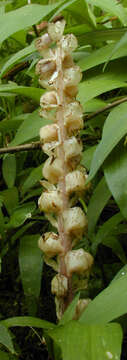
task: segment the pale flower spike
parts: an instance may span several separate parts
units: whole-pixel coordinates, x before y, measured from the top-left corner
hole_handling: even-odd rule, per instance
[[[81,239],[83,235],[87,232],[87,219],[83,210],[76,204],[78,197],[87,191],[86,181],[87,175],[85,170],[79,165],[82,153],[82,143],[79,137],[79,132],[83,127],[83,110],[81,104],[76,99],[78,89],[78,85],[82,78],[81,68],[73,63],[72,52],[76,49],[78,45],[76,37],[72,34],[63,35],[65,24],[64,19],[48,24],[46,33],[39,38],[36,42],[37,49],[43,58],[36,64],[36,73],[39,77],[39,82],[42,87],[47,90],[40,98],[40,116],[54,122],[44,126],[42,121],[42,126],[40,130],[40,140],[42,144],[42,149],[49,157],[45,162],[43,168],[43,176],[45,180],[41,181],[43,188],[43,192],[39,199],[38,203],[40,211],[44,212],[51,225],[56,228],[57,233],[51,231],[46,233],[41,236],[38,242],[38,246],[44,254],[44,258],[47,264],[51,266],[57,272],[56,276],[52,279],[51,290],[55,297],[57,318],[60,319],[69,304],[72,300],[74,295],[73,290],[73,275],[86,278],[90,273],[93,262],[93,256],[83,249],[74,250],[74,247]],[[80,299],[77,305],[74,318],[78,319],[80,315],[89,303],[91,299]]]

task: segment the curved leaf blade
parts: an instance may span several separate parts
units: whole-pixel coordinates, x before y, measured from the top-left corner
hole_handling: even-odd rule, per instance
[[[79,321],[85,324],[105,324],[116,319],[122,315],[127,313],[127,285],[126,287],[127,281],[127,275],[126,273],[123,277],[118,279],[114,281],[104,290],[92,301],[91,302],[88,307],[83,313],[80,318]]]
[[[62,359],[67,360],[73,359],[74,360],[94,360],[98,359],[99,360],[116,359],[120,360],[121,349],[122,341],[122,330],[119,324],[114,324],[116,323],[105,325],[85,325],[75,321],[69,321],[71,322],[62,327],[53,330],[48,333],[53,339],[60,347],[62,351]]]
[[[36,314],[37,306],[37,300],[39,296],[41,287],[42,267],[43,264],[41,252],[38,247],[37,245],[37,241],[38,241],[40,234],[35,234],[37,235],[26,235],[20,239],[19,261],[20,270],[22,283],[23,285],[24,293],[26,297],[27,305],[29,310],[29,314],[33,316]]]
[[[124,217],[127,218],[127,155],[126,146],[122,143],[114,149],[106,161],[104,165],[104,172],[107,184],[108,184],[110,190]]]
[[[88,233],[90,237],[94,232],[95,227],[101,213],[106,204],[110,198],[111,194],[109,189],[107,185],[104,177],[103,177],[95,189],[92,196],[91,197],[88,207],[87,218],[88,216]]]
[[[1,85],[0,88],[0,92],[2,95],[3,97],[5,93],[5,97],[7,93],[10,94],[20,95],[25,96],[32,99],[39,104],[40,102],[40,98],[44,91],[43,89],[31,87],[23,86],[19,86],[15,84],[9,84],[5,85]]]
[[[5,14],[0,16],[1,31],[0,34],[0,43],[1,43],[10,36],[15,33],[21,30],[31,26],[35,24],[51,13],[54,10],[59,7],[62,2],[60,2],[60,3],[48,5],[30,4],[9,12]]]
[[[105,160],[114,148],[119,142],[127,132],[127,122],[126,118],[127,108],[127,103],[122,103],[124,104],[121,104],[111,111],[109,115],[106,120],[103,131],[102,139],[99,145],[98,145],[93,157],[90,172],[88,179],[88,181],[92,180],[95,175]],[[122,127],[121,125],[122,122]]]
[[[39,131],[41,127],[51,123],[51,121],[47,119],[44,119],[39,116],[39,112],[40,111],[36,110],[32,113],[30,113],[27,119],[28,120],[24,120],[20,127],[19,127],[15,137],[9,145],[10,146],[14,146],[25,143],[28,141],[32,140],[37,137],[38,137],[39,140]]]
[[[0,343],[6,347],[13,355],[15,352],[13,345],[12,339],[10,334],[6,327],[2,324],[0,324]]]
[[[45,329],[52,329],[56,327],[56,325],[45,320],[40,319],[35,317],[24,316],[20,316],[18,317],[14,317],[10,318],[0,321],[0,323],[8,328],[13,327],[33,327]]]
[[[9,59],[4,65],[2,69],[0,74],[0,78],[1,78],[15,65],[20,62],[26,57],[30,55],[36,51],[37,51],[33,42],[32,44],[23,49],[19,51],[9,58]]]

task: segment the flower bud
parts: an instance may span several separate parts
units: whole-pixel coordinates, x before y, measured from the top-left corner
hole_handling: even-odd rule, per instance
[[[78,320],[83,312],[87,307],[91,301],[91,299],[89,298],[85,298],[87,299],[82,299],[78,300],[78,302],[75,310],[75,314],[73,318],[73,320]]]
[[[75,84],[74,86],[69,86],[65,87],[64,92],[65,96],[71,97],[71,99],[76,97],[78,92],[78,88]]]
[[[71,103],[70,103],[65,106],[64,113],[64,123],[69,134],[72,134],[75,130],[79,130],[83,128],[83,113],[82,108],[78,101],[76,101]]]
[[[51,141],[57,141],[58,139],[58,127],[59,129],[58,125],[54,124],[50,124],[52,125],[47,125],[42,127],[40,130],[40,141],[43,143],[47,143]]]
[[[85,190],[85,180],[86,180],[84,175],[81,171],[77,170],[71,172],[66,175],[66,191],[68,195],[69,195],[75,192],[78,193],[79,193]]]
[[[40,106],[44,109],[49,110],[53,110],[51,109],[56,108],[59,102],[57,93],[55,91],[51,91],[49,92],[48,92],[41,96],[40,101]]]
[[[42,87],[47,89],[48,90],[55,90],[56,88],[56,83],[58,75],[58,73],[56,70],[52,75],[52,76],[47,79],[43,79],[45,78],[42,76],[40,76],[39,81],[39,82]]]
[[[48,232],[39,238],[38,245],[40,249],[44,252],[47,257],[51,258],[59,254],[63,253],[63,248],[60,242],[60,240],[59,236],[55,233],[51,232]]]
[[[72,236],[80,239],[81,238],[84,231],[85,230],[87,229],[87,221],[86,217],[84,213],[80,207],[74,207],[68,209],[63,212],[63,216],[65,229],[66,233]]]
[[[42,148],[44,152],[45,153],[49,156],[53,156],[55,149],[59,145],[59,141],[52,141],[54,142],[46,143],[42,146]]]
[[[42,79],[46,79],[49,78],[52,74],[54,70],[55,72],[56,65],[54,61],[52,60],[47,60],[49,61],[42,59],[44,60],[40,60],[37,64],[36,66],[36,70],[35,70],[37,75],[40,75],[44,78]]]
[[[65,54],[70,54],[78,47],[78,43],[76,37],[72,34],[68,34],[64,36],[63,36],[61,40],[61,45],[63,50]]]
[[[41,212],[42,211],[48,213],[58,213],[62,208],[62,201],[60,195],[60,193],[56,190],[52,191],[47,191],[49,192],[44,191],[40,197],[38,201],[38,204]]]
[[[67,161],[71,160],[76,157],[79,156],[79,158],[80,158],[82,151],[82,144],[81,140],[79,140],[74,136],[70,138],[66,140],[65,139],[64,146],[65,156],[65,160]]]
[[[42,56],[43,54],[44,49],[45,49],[49,47],[51,43],[51,39],[48,33],[45,33],[45,34],[41,36],[41,37],[36,40],[35,45],[37,49],[40,53]]]
[[[87,272],[92,265],[93,263],[93,259],[92,255],[89,254],[89,258],[87,255],[88,253],[83,250],[84,249],[79,249],[77,250],[73,250],[68,252],[65,257],[65,262],[68,276],[70,276],[74,273],[79,274],[79,275],[85,272]]]
[[[82,75],[81,70],[79,66],[74,66],[70,68],[64,70],[64,85],[65,89],[67,87],[75,86],[78,85],[78,84],[81,80],[82,79]]]
[[[43,169],[43,175],[47,180],[53,184],[56,184],[59,180],[60,176],[61,177],[63,173],[63,168],[61,160],[57,158],[55,158],[52,156],[48,158],[44,164]]]
[[[62,21],[58,21],[54,23],[49,23],[48,26],[48,33],[50,37],[52,40],[53,41],[59,41],[61,38],[63,34],[65,25],[65,21],[63,19]]]
[[[54,294],[58,297],[65,297],[67,295],[68,289],[68,281],[67,277],[66,277],[62,275],[58,274],[52,279],[51,286],[51,290],[52,294]]]

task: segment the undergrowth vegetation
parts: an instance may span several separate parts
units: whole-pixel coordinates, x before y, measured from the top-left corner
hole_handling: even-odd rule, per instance
[[[46,0],[39,0],[28,2],[24,0],[0,0],[0,7],[0,160],[1,167],[0,178],[0,287],[1,291],[0,302],[0,360],[32,359],[72,360],[115,360],[126,359],[127,348],[127,246],[126,242],[127,232],[127,98],[127,0],[64,0],[60,1]],[[75,295],[58,323],[56,315],[54,297],[51,293],[51,281],[57,273],[44,262],[44,255],[38,247],[38,240],[42,234],[54,232],[54,226],[49,222],[43,211],[38,208],[38,199],[42,193],[42,172],[47,156],[43,151],[39,136],[39,129],[52,123],[47,117],[40,117],[40,98],[45,92],[45,88],[40,86],[36,72],[37,64],[41,57],[35,45],[37,38],[45,33],[48,22],[52,22],[59,15],[64,17],[66,24],[63,35],[74,34],[78,41],[78,46],[73,53],[73,60],[75,65],[81,68],[83,76],[78,88],[77,100],[81,103],[83,110],[84,126],[79,133],[83,146],[81,164],[89,175],[87,179],[87,192],[81,192],[76,199],[76,206],[80,208],[87,218],[88,228],[81,240],[74,244],[74,250],[90,253],[94,257],[94,261],[87,286],[83,279],[74,277]],[[77,320],[75,313],[79,299],[92,299],[88,303],[86,308]]]

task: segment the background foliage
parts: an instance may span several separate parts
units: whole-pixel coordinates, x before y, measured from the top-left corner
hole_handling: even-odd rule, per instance
[[[89,250],[95,256],[95,263],[87,290],[81,289],[81,297],[90,297],[92,301],[82,315],[79,321],[72,320],[79,295],[78,293],[59,324],[55,325],[56,321],[54,301],[50,293],[50,284],[53,273],[43,262],[43,258],[37,246],[37,242],[40,234],[52,229],[44,215],[39,212],[37,204],[38,197],[41,193],[41,186],[39,182],[42,177],[42,167],[46,157],[41,150],[34,150],[0,155],[1,170],[0,177],[0,241],[1,252],[0,263],[1,276],[0,319],[0,359],[5,360],[26,359],[46,359],[48,355],[43,339],[45,339],[50,359],[78,360],[113,359],[126,359],[127,309],[127,222],[127,149],[127,94],[127,0],[63,0],[59,2],[51,0],[37,0],[28,5],[26,0],[0,0],[0,138],[0,147],[17,146],[39,140],[39,128],[50,121],[39,117],[39,99],[44,90],[39,87],[38,80],[35,74],[35,66],[39,57],[34,45],[40,23],[51,20],[53,16],[62,13],[67,21],[66,33],[73,33],[77,36],[79,45],[78,49],[74,54],[74,59],[83,71],[83,80],[79,87],[78,99],[82,102],[84,113],[84,128],[81,133],[84,148],[82,163],[89,172],[89,179],[91,185],[87,198],[79,198],[81,205],[88,217],[88,234],[78,246]],[[122,340],[123,350],[121,355]]]

